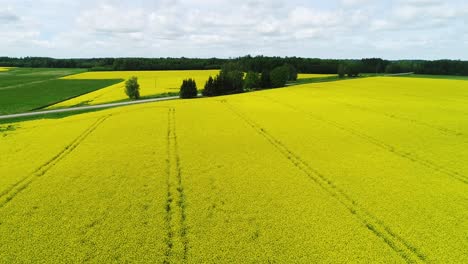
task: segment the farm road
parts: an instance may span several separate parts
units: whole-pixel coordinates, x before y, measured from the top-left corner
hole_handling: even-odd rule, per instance
[[[135,101],[123,102],[103,104],[90,106],[84,106],[68,108],[62,109],[48,110],[32,112],[4,115],[0,115],[0,119],[7,119],[14,118],[27,117],[43,115],[54,113],[60,113],[78,111],[85,110],[100,109],[120,106],[124,106],[138,104],[148,103],[162,101],[174,100],[179,98],[179,96],[170,96],[172,97],[167,97],[147,99]]]

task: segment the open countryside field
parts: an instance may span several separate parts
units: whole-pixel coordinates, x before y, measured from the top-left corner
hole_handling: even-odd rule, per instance
[[[468,263],[468,162],[468,81],[412,78],[377,77],[336,82],[318,83],[228,96],[130,106],[76,115],[60,119],[46,119],[0,125],[0,256],[3,262],[41,262],[45,260],[55,263],[83,262],[210,263],[224,262],[241,263],[315,263]]]
[[[193,70],[191,71],[126,71],[104,72],[89,72],[65,77],[64,79],[70,79],[74,80],[85,79],[113,79],[118,78],[127,79],[133,76],[137,76],[140,86],[142,97],[148,97],[160,94],[178,93],[183,80],[189,78],[194,78],[199,89],[203,89],[205,83],[210,76],[214,76],[219,73],[219,70]],[[114,102],[128,99],[124,92],[124,82],[122,82],[79,97],[50,106],[49,109],[62,108],[85,104],[92,105]],[[298,79],[324,78],[336,76],[337,75],[319,74],[299,74]]]
[[[24,112],[48,106],[52,104],[94,91],[122,81],[121,79],[84,80],[86,79],[78,80],[58,79],[61,77],[82,72],[84,71],[80,69],[50,69],[12,68],[8,70],[0,73],[0,114],[7,114]]]
[[[202,89],[209,76],[214,76],[219,73],[219,70],[192,70],[190,71],[124,71],[102,72],[89,72],[66,77],[64,79],[74,80],[87,79],[127,79],[133,76],[138,77],[138,81],[140,85],[140,92],[142,97],[145,97],[168,93],[177,94],[184,79],[191,78],[195,79],[199,88]],[[85,104],[92,105],[120,101],[128,99],[124,92],[125,83],[123,82],[99,90],[52,106],[49,108],[59,108]]]

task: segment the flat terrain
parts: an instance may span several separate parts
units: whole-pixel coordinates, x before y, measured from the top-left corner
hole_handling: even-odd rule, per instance
[[[0,90],[15,88],[19,87],[25,84],[37,83],[55,79],[69,75],[80,73],[85,70],[79,69],[59,69],[37,68],[14,68],[2,67],[0,75]]]
[[[183,80],[189,78],[195,79],[199,89],[203,89],[204,86],[209,77],[218,74],[219,70],[191,70],[189,71],[123,71],[101,72],[89,72],[66,77],[65,79],[75,80],[88,79],[93,79],[97,80],[104,79],[122,79],[126,80],[133,76],[138,77],[138,81],[140,85],[140,93],[142,97],[148,97],[163,94],[177,95]],[[120,101],[128,99],[124,92],[125,83],[122,82],[88,94],[57,104],[49,108],[61,108],[84,104],[93,105]]]
[[[140,87],[140,92],[143,97],[151,97],[159,95],[175,95],[179,92],[183,79],[191,78],[195,80],[199,90],[203,89],[206,82],[211,75],[213,77],[219,73],[219,70],[190,70],[188,71],[125,71],[103,72],[89,72],[65,77],[64,79],[78,80],[83,79],[113,79],[118,78],[127,79],[133,76],[137,76]],[[79,97],[50,106],[49,109],[64,108],[79,105],[92,105],[109,103],[128,99],[124,93],[124,82],[119,83]],[[337,75],[317,74],[299,74],[298,79],[305,81],[315,78],[329,78]]]
[[[0,72],[0,114],[8,114],[28,111],[43,107],[84,94],[109,86],[122,81],[122,79],[92,80],[68,80],[59,78],[69,75],[84,72],[80,69],[40,69],[18,68],[14,68]]]
[[[0,259],[4,262],[85,262],[100,263],[104,262],[235,263],[312,263],[316,262],[333,263],[468,263],[468,162],[468,81],[387,77],[362,79],[302,85],[287,88],[205,99],[179,100],[117,108],[55,119],[38,120],[0,125]]]

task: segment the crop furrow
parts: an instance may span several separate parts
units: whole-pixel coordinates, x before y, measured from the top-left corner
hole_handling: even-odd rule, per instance
[[[396,120],[411,122],[412,123],[423,126],[440,131],[441,132],[446,135],[455,136],[464,136],[464,134],[458,131],[434,125],[414,119],[398,116],[396,115],[383,112],[377,111],[367,107],[359,106],[352,104],[331,99],[327,99],[330,101],[346,106],[350,108],[357,109],[361,111],[382,115]]]
[[[284,144],[269,133],[244,114],[242,113],[233,106],[225,101],[221,101],[235,114],[260,135],[263,137],[297,168],[320,187],[341,204],[353,215],[370,231],[379,238],[404,259],[407,263],[414,263],[425,262],[425,256],[419,250],[393,231],[380,220],[372,214],[363,208],[353,199],[322,173],[313,168],[299,156],[293,152]]]
[[[99,216],[95,218],[90,222],[83,226],[81,233],[81,237],[80,242],[81,246],[85,247],[87,248],[85,257],[84,258],[84,262],[89,262],[95,258],[97,257],[96,252],[97,247],[95,242],[92,241],[92,237],[96,236],[95,235],[96,229],[104,223],[107,219],[109,217],[110,211],[107,209],[99,214]]]
[[[188,246],[186,216],[186,199],[184,191],[180,162],[180,158],[177,139],[175,113],[175,108],[170,108],[168,114],[167,150],[166,168],[167,178],[167,195],[165,208],[166,212],[166,229],[167,229],[165,263],[178,263],[187,261]]]
[[[323,118],[307,111],[302,110],[296,107],[283,102],[278,101],[266,96],[261,96],[264,98],[271,101],[289,108],[293,110],[298,112],[303,113],[312,118],[321,122],[327,123],[341,130],[358,137],[368,142],[400,157],[411,161],[423,166],[433,171],[442,173],[465,184],[468,184],[468,176],[440,165],[436,164],[436,163],[418,156],[413,153],[401,150],[389,144],[370,136],[351,128],[342,125],[336,122],[329,120]]]
[[[79,146],[80,143],[89,136],[92,132],[96,130],[98,126],[104,122],[110,115],[99,118],[96,122],[95,122],[76,138],[68,145],[57,154],[36,169],[30,174],[20,180],[14,184],[9,188],[0,194],[0,208],[4,207],[8,203],[20,193],[24,190],[29,187],[30,184],[45,174],[58,163]]]

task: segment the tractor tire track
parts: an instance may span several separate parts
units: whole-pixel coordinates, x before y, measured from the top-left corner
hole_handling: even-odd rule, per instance
[[[346,106],[350,108],[357,109],[364,112],[377,114],[381,115],[397,120],[410,122],[418,125],[437,130],[441,132],[446,135],[453,136],[464,136],[464,134],[458,131],[439,126],[434,125],[414,119],[399,116],[392,114],[387,113],[373,110],[370,108],[356,105],[332,99],[328,99],[329,101]]]
[[[164,263],[183,263],[187,262],[188,246],[188,242],[187,233],[188,229],[186,221],[186,198],[185,196],[179,155],[176,128],[176,121],[175,116],[176,112],[174,108],[170,108],[168,114],[167,148],[166,169],[166,173],[167,193],[165,209],[166,213],[165,220],[166,222],[167,236],[165,240],[167,248],[166,249]]]
[[[399,149],[389,144],[351,128],[342,125],[336,122],[329,120],[323,118],[318,115],[300,109],[296,107],[283,102],[278,101],[272,98],[265,96],[261,96],[261,97],[291,109],[297,112],[303,113],[316,120],[333,126],[341,130],[358,137],[374,145],[402,158],[406,159],[425,167],[435,172],[439,172],[454,179],[466,184],[468,183],[468,176],[440,165],[416,155],[416,154]]]
[[[0,195],[0,208],[4,207],[8,203],[24,190],[29,187],[29,185],[39,178],[44,175],[52,168],[69,154],[80,145],[82,141],[86,139],[92,132],[96,130],[98,126],[104,122],[111,115],[106,115],[108,116],[101,117],[76,138],[68,145],[58,153],[27,176],[23,178],[14,184],[9,188],[3,191]]]
[[[97,244],[91,239],[97,230],[105,223],[109,217],[110,213],[109,209],[99,213],[99,215],[90,222],[85,224],[81,229],[79,242],[82,247],[86,248],[85,252],[85,256],[83,260],[85,262],[90,262],[95,259],[98,255],[96,254],[97,250]]]
[[[310,179],[341,204],[367,228],[371,232],[379,238],[408,263],[421,263],[426,262],[426,257],[416,247],[412,245],[402,237],[393,231],[382,221],[361,206],[345,192],[323,174],[314,168],[313,168],[299,156],[292,151],[284,144],[256,123],[225,100],[220,102],[222,102],[237,116],[264,138],[299,170],[301,171]]]

